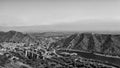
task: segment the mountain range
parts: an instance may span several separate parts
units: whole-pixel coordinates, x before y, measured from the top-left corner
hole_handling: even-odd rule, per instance
[[[113,56],[117,55],[120,56],[120,35],[106,34],[100,34],[86,33],[77,33],[75,34],[74,34],[66,38],[60,40],[56,42],[55,42],[53,47],[59,49],[73,50],[84,51],[84,52],[97,53],[109,55],[115,55]]]
[[[0,31],[8,31],[13,30],[23,32],[98,32],[102,33],[100,32],[109,33],[120,33],[119,31],[119,27],[120,25],[118,23],[120,22],[114,22],[114,23],[113,25],[111,20],[111,22],[106,22],[101,24],[101,22],[102,22],[104,21],[100,21],[96,23],[95,19],[94,21],[93,19],[92,22],[89,22],[88,20],[86,21],[79,21],[75,22],[63,23],[65,22],[59,23],[48,25],[32,25],[26,26],[28,25],[22,26],[0,26]],[[82,22],[86,22],[87,23],[82,23]]]
[[[0,35],[0,42],[34,42],[35,40],[36,39],[32,36],[28,34],[26,34],[19,32],[14,31],[2,32],[1,30]]]
[[[62,49],[75,50],[87,52],[93,53],[97,53],[111,55],[116,55],[120,56],[120,35],[118,34],[108,34],[92,33],[87,32],[85,33],[78,33],[68,34],[70,35],[57,41],[52,43],[50,47],[58,49]],[[33,35],[26,33],[19,32],[15,31],[3,32],[1,30],[0,35],[0,42],[35,42],[37,40],[34,34]],[[58,33],[54,34],[54,33],[47,32],[49,33],[40,33],[39,37],[40,36],[49,36],[53,37],[50,35],[58,35],[56,34],[61,35]],[[38,32],[37,36],[39,34]],[[64,33],[63,35],[65,35]]]

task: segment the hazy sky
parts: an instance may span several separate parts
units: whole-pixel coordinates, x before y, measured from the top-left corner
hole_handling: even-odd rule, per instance
[[[0,26],[24,26],[47,25],[70,24],[74,24],[74,23],[79,25],[79,28],[75,28],[78,29],[83,29],[83,27],[90,27],[87,29],[91,29],[91,30],[96,28],[97,30],[97,27],[101,27],[98,29],[104,30],[106,28],[110,30],[110,29],[114,29],[114,30],[119,28],[120,30],[120,0],[0,0]],[[106,27],[103,29],[102,28],[102,27]],[[66,27],[68,26],[70,25],[66,25]],[[75,27],[74,25],[73,29]]]

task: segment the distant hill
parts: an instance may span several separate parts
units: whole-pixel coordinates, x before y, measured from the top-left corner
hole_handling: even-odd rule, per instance
[[[28,34],[24,34],[20,32],[13,31],[3,32],[1,30],[0,35],[0,42],[34,42],[35,40],[35,38]]]
[[[77,21],[79,22],[68,23],[64,23],[63,25],[63,23],[48,25],[38,25],[24,26],[1,26],[0,24],[0,31],[6,31],[13,30],[23,32],[28,32],[26,33],[31,32],[53,32],[51,31],[58,32],[90,32],[88,31],[92,32],[96,32],[99,33],[97,32],[102,33],[100,32],[107,33],[116,33],[120,34],[119,27],[120,25],[118,23],[120,22],[114,22],[114,25],[113,23],[112,25],[113,21],[109,22],[105,22],[104,24],[101,24],[102,21],[100,20],[98,24],[98,20],[96,23],[94,19],[93,21],[94,22],[86,21],[79,21],[81,22]],[[86,22],[87,23],[82,23],[82,22]],[[112,28],[113,27],[115,28]]]
[[[28,33],[36,37],[59,37],[68,36],[75,33],[76,32],[46,32],[38,33],[34,32],[36,33]]]
[[[78,33],[74,34],[70,36],[55,43],[52,43],[55,45],[53,46],[52,47],[60,49],[60,48],[67,49],[78,50],[87,52],[96,53],[106,54],[113,55],[119,55],[120,57],[120,35],[106,34],[100,34],[86,33]]]

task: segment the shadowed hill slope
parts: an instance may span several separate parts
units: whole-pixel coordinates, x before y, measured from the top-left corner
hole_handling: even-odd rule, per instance
[[[86,33],[78,33],[74,34],[70,36],[55,43],[53,44],[57,44],[52,47],[60,49],[59,48],[67,49],[78,50],[88,52],[95,53],[99,53],[113,55],[119,55],[120,57],[120,35],[105,34],[100,34]]]

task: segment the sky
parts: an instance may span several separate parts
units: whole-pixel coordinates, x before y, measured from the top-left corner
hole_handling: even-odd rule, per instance
[[[8,30],[12,29],[14,30],[18,29],[14,27],[19,27],[18,31],[19,30],[23,30],[25,29],[20,29],[21,26],[21,28],[27,26],[25,27],[36,26],[45,26],[46,28],[42,27],[41,29],[45,29],[48,30],[51,28],[53,30],[61,29],[63,30],[65,29],[70,30],[74,29],[75,30],[96,30],[96,31],[98,30],[119,31],[120,29],[120,0],[0,0],[0,25],[1,29],[0,30]],[[12,27],[8,29],[6,28],[1,28],[3,27]],[[47,28],[48,26],[49,28]],[[27,30],[29,30],[28,28]]]

